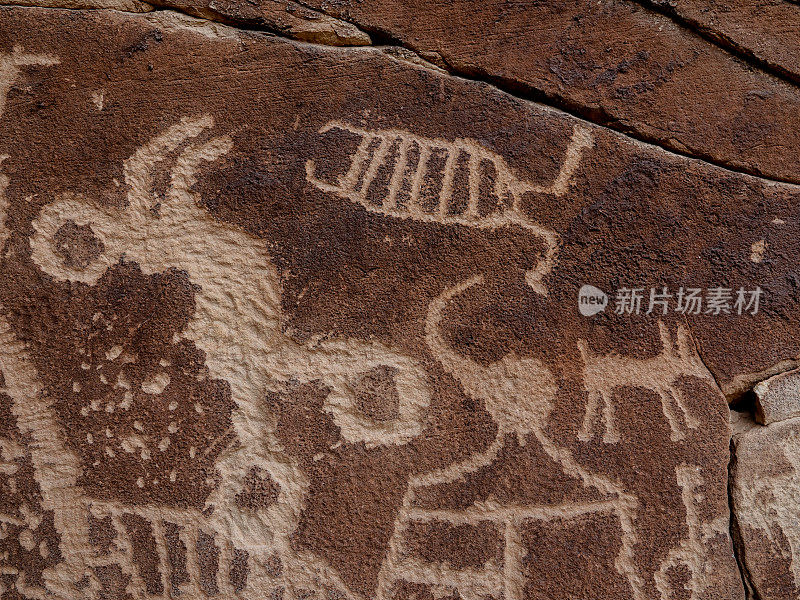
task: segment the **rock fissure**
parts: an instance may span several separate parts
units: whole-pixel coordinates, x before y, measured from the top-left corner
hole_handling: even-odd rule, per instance
[[[734,551],[734,555],[744,589],[746,600],[763,600],[753,584],[751,575],[748,568],[745,554],[746,552],[745,544],[743,543],[739,526],[732,487],[736,464],[736,454],[735,443],[731,437],[730,446],[730,461],[728,467],[728,479],[727,484],[730,519],[729,524],[729,533],[732,543]]]
[[[647,9],[667,17],[677,24],[708,42],[729,53],[752,67],[765,72],[794,86],[800,85],[800,76],[783,67],[779,64],[761,58],[752,50],[738,43],[730,36],[705,26],[697,20],[683,17],[674,6],[666,2],[655,2],[651,0],[630,0]]]
[[[548,105],[600,126],[609,128],[646,143],[657,146],[668,152],[704,161],[724,169],[758,177],[765,180],[793,184],[800,184],[798,179],[767,174],[756,168],[745,168],[717,158],[697,147],[691,147],[686,142],[670,138],[660,139],[654,135],[648,135],[639,124],[609,114],[599,106],[590,106],[555,93],[549,93],[528,83],[512,78],[492,74],[476,65],[457,65],[456,61],[440,52],[423,52],[415,45],[387,30],[365,24],[349,16],[344,10],[337,17],[365,30],[375,39],[389,44],[401,46],[444,68],[453,75],[489,84],[517,97]],[[660,15],[708,43],[755,69],[778,79],[797,89],[800,77],[777,65],[761,59],[742,47],[740,52],[736,52],[737,45],[721,43],[722,35],[717,37],[699,27],[694,29],[689,20],[682,18],[674,11],[648,0],[628,0],[633,4]],[[647,127],[656,130],[660,128],[656,125],[648,122]],[[325,3],[321,3],[321,10],[325,11]]]
[[[796,180],[766,175],[758,170],[742,168],[720,160],[698,149],[687,148],[683,151],[674,145],[664,145],[656,137],[646,135],[641,131],[600,109],[586,106],[559,95],[546,93],[542,90],[513,79],[492,75],[476,67],[457,66],[454,62],[439,54],[426,53],[382,30],[358,26],[351,21],[336,17],[329,17],[358,28],[373,41],[362,44],[331,44],[312,39],[303,39],[287,34],[285,30],[252,24],[248,25],[215,13],[211,15],[193,11],[189,12],[166,4],[162,6],[154,5],[149,13],[171,12],[214,23],[237,30],[276,36],[292,41],[340,49],[344,48],[369,46],[376,49],[401,48],[416,55],[418,59],[413,64],[439,72],[444,71],[449,75],[491,87],[518,99],[548,106],[596,126],[606,128],[637,141],[660,149],[674,155],[707,163],[729,172],[750,176],[767,183],[778,183],[786,185],[800,185]],[[7,3],[0,6],[9,6],[47,8],[66,10],[79,10],[56,7]],[[303,8],[308,6],[298,2]]]

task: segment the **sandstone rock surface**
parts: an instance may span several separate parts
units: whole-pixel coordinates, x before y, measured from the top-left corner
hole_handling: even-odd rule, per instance
[[[792,370],[772,377],[757,384],[754,388],[757,403],[755,417],[760,424],[768,424],[800,416],[800,370]]]
[[[183,1],[179,0],[157,0],[154,4],[158,6],[171,7],[195,16],[271,31],[290,38],[302,41],[337,46],[359,46],[370,45],[371,39],[367,33],[349,23],[332,17],[296,2],[284,0],[262,0],[258,1],[218,0]]]
[[[797,82],[800,75],[800,30],[798,26],[800,8],[796,3],[779,0],[744,0],[730,1],[708,0],[652,0],[652,4],[664,10],[666,14],[675,15],[682,23],[702,33],[710,40],[717,40],[725,46],[732,48],[744,57],[751,58],[777,73]]]
[[[87,9],[110,9],[129,12],[148,12],[153,10],[153,6],[139,0],[12,0],[1,0],[0,4],[5,5],[12,5],[57,8],[74,10]]]
[[[560,107],[675,151],[701,157],[729,167],[796,183],[800,182],[796,152],[800,93],[793,84],[752,66],[683,25],[634,1],[555,0],[544,2],[506,2],[502,0],[436,2],[397,0],[308,0],[307,4],[354,23],[367,30],[404,44],[460,73],[494,82],[509,90],[554,103]],[[744,43],[768,47],[786,57],[784,64],[797,71],[791,52],[796,34],[788,15],[796,13],[792,2],[779,2],[788,21],[770,19],[761,2],[736,3],[740,28],[751,32]],[[694,14],[701,3],[691,0],[678,2],[677,12]],[[726,3],[714,2],[721,11]],[[778,36],[777,27],[788,30]],[[760,35],[759,28],[772,31]]]
[[[743,173],[747,170],[793,181],[796,88],[742,63],[659,14],[632,3],[500,5],[335,3],[304,12],[292,3],[237,4],[169,4],[185,12],[245,26],[240,29],[164,9],[147,13],[0,7],[0,589],[11,598],[531,599],[726,600],[745,598],[731,537],[728,480],[731,432],[727,402],[800,358],[797,270],[800,187]],[[745,582],[790,598],[795,591],[783,538],[762,555],[746,546]],[[737,443],[738,523],[745,545],[759,539],[763,520],[750,496],[760,449],[743,437]],[[678,311],[646,302],[651,289],[727,289],[733,296],[727,310]],[[455,64],[542,90],[539,100],[561,97],[558,109],[446,72]],[[590,318],[579,313],[578,291],[586,284],[611,298]],[[643,289],[642,311],[615,311],[616,291]],[[736,310],[736,289],[763,291],[760,311]],[[406,48],[333,46],[395,40],[410,40]],[[756,574],[774,555],[783,557],[780,573]],[[779,492],[784,536],[793,511]],[[454,33],[453,14],[473,27]],[[690,96],[702,112],[678,103]]]
[[[763,427],[745,423],[734,436],[736,459],[732,466],[732,504],[736,518],[735,529],[739,539],[740,554],[747,570],[747,578],[752,588],[752,596],[766,600],[793,598],[800,594],[800,555],[797,500],[800,488],[800,420],[792,418]]]

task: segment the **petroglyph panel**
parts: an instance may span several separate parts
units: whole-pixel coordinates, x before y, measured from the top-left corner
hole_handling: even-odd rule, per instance
[[[394,598],[673,600],[729,600],[744,597],[729,532],[727,487],[730,429],[725,392],[772,366],[800,340],[798,325],[781,317],[797,310],[797,296],[781,283],[794,271],[798,190],[683,158],[556,110],[369,48],[337,49],[218,27],[164,10],[145,14],[5,8],[0,10],[0,421],[0,586],[14,598],[230,598],[387,600]],[[611,305],[587,318],[579,313],[575,296],[584,285],[606,293],[623,286],[711,285],[767,289],[769,306],[755,317],[614,313]],[[712,335],[762,340],[765,326],[773,339],[756,358],[706,353]]]

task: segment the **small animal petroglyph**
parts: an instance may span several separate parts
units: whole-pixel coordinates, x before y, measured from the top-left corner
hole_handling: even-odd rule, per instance
[[[547,292],[540,280],[552,269],[557,249],[556,233],[532,221],[521,209],[521,197],[528,192],[565,195],[584,150],[594,144],[588,129],[576,125],[559,174],[549,185],[537,185],[518,178],[503,158],[470,139],[459,138],[452,141],[418,136],[400,129],[368,130],[334,120],[321,128],[320,134],[339,129],[361,137],[361,141],[351,158],[349,170],[333,184],[317,178],[315,161],[310,159],[306,164],[306,179],[318,188],[359,204],[370,211],[394,217],[491,229],[514,225],[522,227],[541,237],[546,245],[543,261],[526,275],[527,283],[542,294]],[[501,203],[500,209],[486,212],[480,208],[481,166],[488,163],[494,171],[493,194]],[[391,170],[386,193],[376,204],[368,198],[368,192],[380,169],[385,167]],[[466,162],[466,190],[458,190],[456,175],[461,160]],[[440,173],[434,171],[431,164],[434,155],[441,155],[444,165]],[[465,202],[458,202],[455,198],[457,191],[464,191]],[[435,179],[435,186],[427,185]]]
[[[578,346],[584,363],[583,374],[584,386],[589,396],[585,414],[578,438],[586,442],[594,438],[597,422],[600,418],[604,424],[603,442],[616,444],[620,439],[613,402],[615,388],[625,386],[646,388],[656,392],[659,396],[663,412],[670,426],[670,439],[677,442],[685,437],[685,428],[696,429],[700,423],[691,414],[679,392],[675,387],[680,377],[694,377],[710,381],[710,375],[700,360],[684,327],[679,324],[677,334],[677,346],[673,342],[667,326],[659,320],[659,329],[663,350],[655,357],[643,359],[628,357],[613,352],[603,355],[593,352],[585,340],[578,340]]]
[[[704,483],[699,467],[682,463],[676,467],[677,482],[681,489],[681,495],[686,512],[687,537],[682,540],[678,548],[671,549],[653,576],[662,600],[687,597],[682,593],[677,593],[669,576],[671,570],[678,570],[685,565],[690,577],[683,587],[690,593],[689,600],[698,600],[711,583],[712,565],[708,559],[707,545],[709,541],[718,536],[726,536],[728,532],[727,517],[719,517],[710,523],[703,523],[698,512],[698,507],[703,505],[704,497],[699,491]]]

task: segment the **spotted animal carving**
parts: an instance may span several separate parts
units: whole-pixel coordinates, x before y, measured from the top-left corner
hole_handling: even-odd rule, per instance
[[[299,559],[289,545],[289,536],[302,510],[306,481],[299,467],[281,450],[262,400],[267,392],[280,392],[288,382],[320,382],[330,391],[324,404],[345,440],[370,446],[403,444],[419,434],[430,395],[427,376],[417,361],[380,343],[346,339],[330,339],[309,346],[297,343],[282,333],[279,279],[264,241],[215,220],[202,209],[192,188],[200,167],[228,153],[234,145],[231,136],[203,137],[214,126],[211,116],[198,116],[181,120],[137,150],[124,164],[125,181],[129,189],[125,208],[110,207],[78,194],[63,194],[42,209],[34,221],[30,243],[33,262],[54,279],[93,285],[121,260],[137,264],[144,274],[184,271],[195,288],[195,313],[176,338],[187,340],[203,351],[210,377],[229,383],[233,404],[231,434],[236,441],[215,462],[221,479],[202,507],[192,510],[145,504],[133,506],[76,492],[68,505],[78,519],[106,522],[115,550],[101,557],[92,552],[83,528],[71,532],[76,553],[70,574],[73,582],[110,565],[121,565],[131,592],[158,595],[173,585],[198,595],[237,591],[235,573],[247,573],[249,584],[242,593],[262,593],[275,583],[267,566],[271,555],[282,563],[280,579],[291,586],[325,587],[348,593],[338,577],[319,556]],[[376,419],[358,409],[358,385],[377,368],[391,373],[398,403],[396,417]],[[266,474],[275,500],[261,509],[236,500],[245,497],[256,467]],[[93,238],[94,251],[71,261],[59,244],[66,230]],[[148,565],[132,560],[138,551],[134,536],[144,527],[155,552]],[[141,435],[131,442],[144,461],[168,442]],[[141,386],[156,397],[169,389],[169,378],[156,373]],[[168,188],[161,197],[155,192],[156,172],[163,163],[171,164]],[[80,463],[67,447],[57,451],[70,465],[68,472],[79,472]],[[61,439],[55,421],[46,423],[49,437]],[[175,551],[185,556],[176,582]],[[125,355],[116,349],[109,349],[116,359]],[[126,411],[124,402],[114,410]]]

